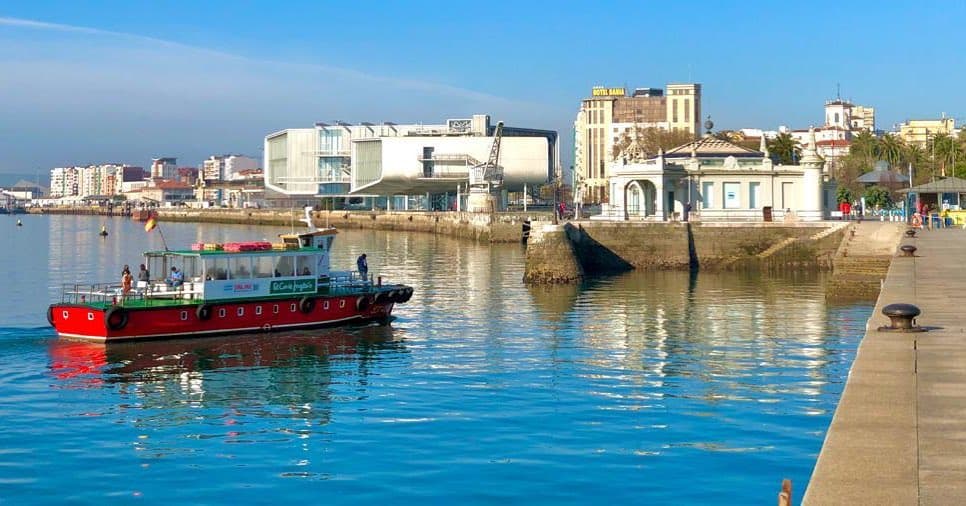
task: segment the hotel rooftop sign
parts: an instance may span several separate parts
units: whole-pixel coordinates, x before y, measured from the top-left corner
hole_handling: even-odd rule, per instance
[[[597,97],[607,97],[609,96],[622,97],[626,95],[626,90],[622,87],[592,87],[592,96]]]

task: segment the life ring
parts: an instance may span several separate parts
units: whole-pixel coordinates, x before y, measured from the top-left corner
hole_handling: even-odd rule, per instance
[[[315,299],[308,297],[303,297],[299,302],[299,307],[301,312],[307,314],[312,312],[314,308],[315,304]]]
[[[109,330],[119,330],[123,328],[127,325],[129,316],[127,310],[116,306],[111,308],[106,312],[104,317],[105,325]]]
[[[198,319],[203,321],[211,318],[212,312],[212,306],[208,304],[203,304],[198,306],[196,310],[196,315]]]
[[[370,304],[369,297],[365,296],[359,296],[356,301],[356,307],[358,311],[364,311],[369,308]]]
[[[922,224],[922,221],[920,216],[919,213],[914,213],[912,217],[912,226],[917,228],[921,228]]]

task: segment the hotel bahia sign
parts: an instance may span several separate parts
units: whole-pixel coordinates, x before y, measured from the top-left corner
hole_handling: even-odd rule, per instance
[[[626,90],[622,87],[592,87],[592,96],[596,97],[601,96],[611,96],[622,97],[626,95]]]

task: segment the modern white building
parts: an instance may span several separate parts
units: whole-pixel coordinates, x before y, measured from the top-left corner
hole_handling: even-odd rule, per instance
[[[265,186],[273,191],[294,196],[404,195],[456,193],[458,185],[467,186],[470,168],[488,160],[493,146],[495,126],[487,115],[476,115],[466,119],[451,119],[442,124],[431,125],[386,123],[379,125],[364,123],[356,125],[340,122],[335,124],[317,123],[314,128],[288,129],[266,135],[264,143],[264,169]],[[555,131],[503,126],[498,163],[504,168],[504,190],[519,191],[526,186],[547,183],[559,170],[559,148]]]
[[[51,178],[50,197],[55,198],[76,196],[79,195],[79,167],[59,167],[51,169]]]
[[[603,207],[602,217],[621,220],[659,220],[682,219],[689,204],[689,219],[708,221],[760,221],[770,218],[788,220],[817,221],[827,216],[834,199],[835,183],[826,182],[823,173],[824,160],[817,154],[813,135],[804,151],[799,165],[777,165],[771,160],[763,139],[759,151],[746,148],[709,136],[678,147],[651,158],[644,158],[642,147],[634,142],[621,153],[611,168],[610,188],[611,202]]]

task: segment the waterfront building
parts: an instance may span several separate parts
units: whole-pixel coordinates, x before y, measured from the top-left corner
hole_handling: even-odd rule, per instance
[[[931,138],[941,134],[950,135],[956,135],[955,122],[955,118],[947,117],[943,114],[940,119],[925,119],[909,120],[899,125],[899,136],[905,143],[925,148],[928,144]]]
[[[174,181],[156,181],[154,185],[150,186],[146,186],[140,189],[141,199],[151,201],[160,204],[175,204],[182,203],[194,200],[194,188],[190,185]]]
[[[701,85],[696,83],[668,84],[665,91],[654,88],[638,88],[628,95],[626,88],[597,86],[593,88],[590,97],[582,99],[580,109],[575,120],[574,173],[574,186],[580,194],[583,202],[606,202],[609,175],[606,169],[614,158],[614,147],[624,135],[638,128],[656,128],[672,132],[683,132],[698,136],[701,131]]]
[[[817,154],[814,132],[804,150],[799,165],[780,165],[772,162],[763,138],[758,151],[707,135],[702,138],[647,159],[642,147],[635,141],[620,153],[617,160],[611,162],[610,194],[611,202],[603,206],[601,218],[623,220],[651,220],[658,221],[683,219],[686,206],[690,204],[689,219],[707,221],[761,221],[770,219],[816,221],[828,216],[830,203],[834,203],[835,183],[826,181],[822,174],[825,161]]]
[[[213,155],[203,161],[201,174],[206,181],[224,181],[232,179],[233,175],[244,170],[252,170],[258,168],[258,161],[252,158],[242,155],[225,154],[227,155]]]
[[[329,196],[334,197],[412,195],[431,195],[435,197],[457,194],[457,188],[466,188],[471,167],[487,161],[494,143],[495,126],[487,115],[475,115],[471,118],[447,120],[444,124],[427,125],[386,123],[380,124],[318,123],[312,128],[287,129],[266,135],[264,142],[264,179],[266,189],[290,196]],[[559,171],[557,133],[553,131],[503,126],[498,163],[504,169],[504,191],[517,191],[548,182]]]
[[[152,161],[150,176],[151,178],[172,179],[176,178],[177,164],[177,158],[173,157],[152,158]]]
[[[79,172],[78,167],[58,167],[51,169],[51,176],[50,198],[56,198],[78,196],[79,192],[78,176]]]

